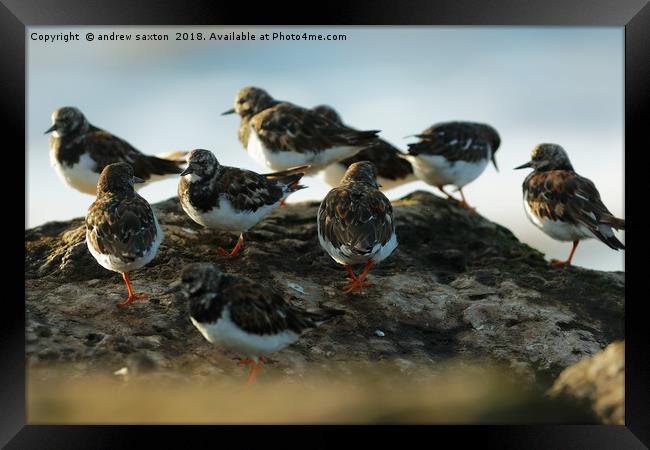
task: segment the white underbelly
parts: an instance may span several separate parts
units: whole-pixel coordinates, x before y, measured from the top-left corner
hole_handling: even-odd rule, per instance
[[[221,195],[219,201],[219,205],[206,212],[200,211],[192,206],[186,201],[180,201],[185,212],[197,223],[205,227],[227,231],[245,232],[254,226],[280,204],[281,200],[271,205],[261,207],[254,211],[248,210],[241,211],[235,210],[231,202]],[[282,199],[287,197],[289,193],[285,193]]]
[[[362,148],[354,146],[346,146],[334,147],[321,151],[313,152],[309,151],[305,152],[273,151],[267,148],[261,141],[255,131],[251,128],[248,142],[247,151],[251,157],[261,164],[266,166],[275,171],[285,170],[294,167],[302,165],[312,165],[311,169],[304,172],[307,174],[313,174],[332,163],[345,159],[358,153]]]
[[[412,164],[415,176],[420,179],[434,186],[444,186],[450,184],[458,187],[462,187],[475,179],[484,171],[490,159],[483,159],[477,162],[456,161],[452,162],[446,160],[443,156],[437,155],[422,155],[416,156],[409,155],[407,158]]]
[[[94,171],[96,165],[89,155],[85,153],[81,155],[79,161],[71,166],[59,163],[56,159],[52,150],[50,156],[51,163],[60,179],[67,185],[81,192],[92,195],[96,195],[97,186],[99,178],[99,174]]]
[[[532,223],[546,234],[555,240],[564,241],[572,241],[595,237],[586,226],[570,224],[564,222],[551,220],[547,218],[541,218],[534,215],[527,202],[524,198],[524,208],[527,216]]]
[[[220,346],[224,348],[252,358],[260,356],[264,356],[282,349],[295,342],[299,338],[298,334],[292,331],[285,331],[271,335],[260,335],[250,334],[242,330],[232,322],[229,308],[225,307],[220,318],[216,323],[210,324],[202,324],[197,322],[194,318],[190,317],[193,324],[209,342]]]
[[[380,191],[386,191],[412,182],[417,181],[417,177],[413,174],[409,174],[407,177],[396,179],[390,179],[379,176],[378,175],[377,180],[380,185]]]
[[[100,174],[95,172],[96,164],[87,153],[82,154],[79,161],[71,166],[59,163],[54,156],[50,151],[50,157],[51,163],[58,175],[65,184],[81,192],[95,196]],[[143,183],[136,183],[133,188],[137,191],[152,182],[168,178],[178,177],[176,173],[160,175],[153,174]]]
[[[121,273],[126,273],[141,268],[153,260],[156,255],[159,246],[164,238],[164,234],[158,222],[157,218],[154,217],[157,233],[157,237],[148,251],[141,257],[129,262],[126,262],[115,256],[101,253],[92,246],[88,238],[91,231],[87,230],[86,235],[86,240],[87,246],[90,252],[100,265],[109,270]]]
[[[333,187],[338,187],[346,171],[347,167],[340,163],[334,163],[319,172],[320,177],[329,185]]]

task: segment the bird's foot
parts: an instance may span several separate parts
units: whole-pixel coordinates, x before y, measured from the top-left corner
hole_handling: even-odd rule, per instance
[[[238,253],[239,249],[234,249],[230,252],[229,252],[221,247],[220,247],[216,249],[217,254],[220,256],[230,258],[235,257]]]
[[[364,287],[366,288],[372,285],[365,283],[366,276],[370,270],[375,264],[373,260],[369,260],[360,275],[354,279],[347,285],[342,289],[347,295],[357,290],[361,295]],[[348,272],[354,275],[350,267]]]
[[[350,265],[346,265],[345,268],[346,269],[348,278],[353,282],[354,282],[358,279],[357,278],[352,269]]]
[[[241,242],[238,242],[231,252],[226,251],[226,250],[221,247],[217,248],[216,253],[220,256],[228,258],[233,258],[238,255],[240,250],[241,250],[242,246]]]
[[[477,214],[476,208],[474,207],[472,207],[464,201],[463,200],[459,200],[461,201],[458,201],[458,205],[463,208],[468,210],[469,212],[473,214]]]
[[[254,383],[256,379],[257,375],[261,370],[263,365],[267,360],[263,357],[259,357],[257,361],[252,359],[238,359],[238,365],[251,365],[251,368],[249,372],[246,388],[250,388]]]
[[[555,259],[550,260],[550,264],[554,267],[565,268],[569,266],[570,264],[571,263],[567,260],[568,261],[563,261]]]
[[[371,284],[365,283],[365,280],[360,280],[362,279],[357,278],[345,286],[344,286],[343,290],[346,294],[350,294],[354,292],[354,291],[358,291],[359,294],[362,294],[364,288],[368,288],[372,286]]]
[[[231,252],[227,252],[226,250],[221,247],[217,248],[216,252],[221,256],[231,258],[236,256],[243,247],[244,243],[246,239],[244,233],[242,233],[239,238],[236,245],[235,246],[232,250]]]
[[[145,294],[143,293],[139,293],[141,294],[135,294],[129,295],[129,297],[125,300],[117,303],[116,306],[119,308],[123,308],[130,304],[131,303],[136,300],[141,300],[145,299]]]

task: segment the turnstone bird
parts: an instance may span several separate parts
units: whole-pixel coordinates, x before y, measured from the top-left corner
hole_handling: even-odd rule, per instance
[[[338,263],[344,265],[351,282],[343,289],[347,294],[357,290],[362,293],[366,277],[370,269],[390,255],[397,246],[397,242],[391,202],[378,189],[376,178],[376,170],[373,164],[366,161],[350,164],[339,186],[331,190],[320,204],[317,221],[318,236],[321,247]],[[351,264],[366,264],[361,274],[357,277],[352,270]]]
[[[570,263],[581,239],[596,238],[615,250],[626,248],[617,238],[612,229],[625,230],[625,221],[614,216],[601,201],[600,195],[593,182],[577,174],[574,170],[566,152],[559,144],[542,143],[533,148],[531,161],[517,167],[514,169],[533,168],[533,172],[526,177],[523,183],[523,192],[524,206],[527,216],[533,224],[555,240],[573,242],[571,253],[566,261],[552,260],[551,265],[567,267]]]
[[[248,384],[253,383],[265,360],[265,356],[278,351],[297,341],[302,333],[319,325],[337,316],[342,315],[343,311],[331,309],[317,313],[309,312],[287,302],[282,296],[263,286],[245,277],[221,273],[210,263],[194,263],[185,267],[182,272],[180,282],[173,283],[173,288],[181,288],[184,295],[188,297],[190,320],[206,340],[245,357],[239,360],[239,364],[252,364],[249,374]]]
[[[211,151],[201,149],[191,150],[187,157],[187,168],[182,172],[178,188],[178,195],[182,208],[195,222],[206,227],[241,233],[238,242],[230,253],[221,248],[216,251],[222,256],[235,256],[243,246],[246,232],[278,206],[292,193],[306,187],[298,184],[308,166],[297,167],[280,172],[261,174],[242,169],[221,165]]]
[[[100,176],[97,188],[97,197],[90,207],[85,219],[86,231],[86,242],[90,252],[100,265],[109,270],[121,273],[128,290],[128,298],[116,306],[123,307],[138,299],[144,299],[144,294],[135,294],[128,276],[128,272],[138,269],[152,261],[164,236],[156,217],[147,201],[134,191],[134,184],[143,181],[134,175],[132,167],[126,163],[114,163],[106,166]]]
[[[245,149],[257,162],[275,170],[284,170],[288,168],[310,164],[309,174],[313,174],[332,163],[349,157],[376,142],[378,131],[358,131],[331,121],[314,111],[274,99],[264,90],[254,87],[244,87],[238,93],[235,100],[235,107],[222,114],[238,113],[241,118],[238,136]]]
[[[435,124],[416,136],[421,140],[408,145],[409,149],[406,158],[412,163],[415,175],[427,183],[437,187],[441,191],[450,199],[457,202],[464,207],[474,211],[466,202],[462,189],[466,185],[478,177],[484,171],[490,159],[498,171],[495,154],[500,144],[500,137],[494,128],[486,124],[471,122],[459,122],[455,121]],[[444,185],[453,185],[457,187],[462,199],[460,202],[444,190]]]
[[[83,193],[95,195],[99,176],[107,165],[119,162],[129,163],[133,167],[135,175],[147,183],[178,174],[182,171],[182,158],[186,152],[172,152],[155,156],[145,155],[120,138],[92,125],[77,107],[62,107],[52,113],[52,125],[44,134],[52,132],[50,139],[50,161],[62,181],[69,186]]]
[[[403,154],[394,146],[382,139],[377,139],[376,143],[370,148],[363,150],[351,157],[331,164],[320,172],[327,183],[334,187],[338,186],[348,167],[355,162],[364,161],[372,162],[377,169],[377,180],[380,186],[380,190],[385,191],[416,180],[411,163],[401,156]],[[333,122],[343,125],[342,120],[337,112],[331,107],[327,105],[319,105],[311,109],[326,117]]]

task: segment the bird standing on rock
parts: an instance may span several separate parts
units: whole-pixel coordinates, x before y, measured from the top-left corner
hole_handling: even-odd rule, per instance
[[[538,144],[533,150],[531,161],[517,167],[514,169],[533,168],[533,172],[526,177],[523,183],[523,197],[526,214],[533,224],[555,240],[564,241],[572,241],[573,246],[567,261],[552,260],[551,264],[557,267],[565,267],[570,265],[580,240],[588,238],[596,238],[614,250],[625,249],[624,244],[619,241],[612,230],[625,230],[625,221],[616,217],[605,207],[593,182],[577,174],[574,170],[566,152],[560,145],[548,143]]]
[[[80,110],[74,107],[62,107],[53,112],[52,117],[53,124],[45,133],[52,133],[50,140],[50,160],[58,175],[65,184],[83,193],[95,195],[100,174],[106,166],[113,163],[124,162],[130,164],[133,168],[135,175],[146,183],[155,181],[179,174],[182,170],[183,161],[179,158],[185,157],[185,152],[176,151],[156,156],[149,156],[142,153],[122,139],[90,124]]]
[[[86,242],[90,252],[100,265],[109,270],[121,273],[128,290],[128,298],[116,305],[120,307],[126,306],[135,300],[144,298],[144,294],[135,295],[127,273],[138,269],[152,261],[164,236],[156,217],[147,201],[135,192],[133,184],[143,181],[134,176],[132,167],[125,163],[115,163],[105,167],[100,176],[97,188],[97,197],[90,207],[85,219],[86,231]]]
[[[495,154],[500,145],[500,137],[494,128],[488,125],[474,122],[461,122],[455,121],[435,124],[416,136],[421,140],[409,145],[408,155],[404,157],[411,162],[416,176],[427,183],[436,187],[450,199],[473,212],[476,210],[467,204],[462,188],[475,179],[483,172],[490,160],[498,170],[495,158]],[[443,188],[447,185],[453,185],[457,187],[462,199],[460,202]]]
[[[235,100],[235,107],[222,114],[238,113],[241,118],[238,137],[245,149],[257,162],[274,170],[284,170],[295,166],[310,165],[308,175],[314,174],[331,163],[350,157],[376,142],[378,131],[358,131],[332,121],[312,110],[274,99],[264,90],[254,87],[244,87],[238,93]]]
[[[331,190],[320,204],[317,220],[317,228],[320,245],[336,262],[345,266],[350,282],[344,289],[347,294],[355,291],[362,292],[363,288],[369,286],[365,282],[366,277],[371,268],[389,256],[398,245],[391,202],[378,189],[375,166],[371,162],[363,161],[350,165],[338,187]],[[355,264],[365,264],[362,272],[357,278],[351,266]]]
[[[343,311],[330,309],[317,313],[309,312],[289,303],[277,293],[245,277],[221,273],[212,264],[202,263],[193,263],[183,269],[180,281],[175,283],[189,299],[189,310],[191,322],[209,342],[235,352],[246,358],[239,360],[239,364],[251,364],[248,380],[248,386],[254,382],[265,361],[264,357],[270,354],[281,350],[298,340],[301,334],[337,316],[342,315]]]
[[[181,206],[191,219],[205,227],[240,232],[239,241],[230,253],[220,247],[217,251],[221,256],[233,257],[238,254],[244,244],[247,231],[259,222],[278,206],[292,193],[306,187],[298,184],[308,166],[296,167],[285,171],[266,174],[260,174],[247,170],[221,165],[213,153],[203,149],[191,150],[187,157],[187,167],[181,174],[178,189],[178,195]]]

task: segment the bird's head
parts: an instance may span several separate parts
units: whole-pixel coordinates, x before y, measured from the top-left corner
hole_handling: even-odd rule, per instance
[[[532,168],[537,171],[562,170],[573,170],[567,153],[560,145],[548,143],[543,143],[536,146],[531,153],[531,159],[530,161],[515,168],[515,169]]]
[[[121,162],[108,165],[103,169],[100,175],[97,187],[97,194],[106,193],[113,193],[134,192],[134,184],[145,182],[140,178],[135,176],[132,166],[127,163]]]
[[[45,131],[45,135],[54,131],[56,136],[62,136],[82,132],[88,129],[89,125],[87,120],[83,114],[77,107],[65,107],[59,108],[53,112],[51,116],[52,126]]]
[[[180,176],[188,176],[189,182],[196,181],[203,178],[210,177],[216,172],[220,165],[215,155],[208,150],[202,149],[194,149],[186,155],[187,167],[181,172]]]
[[[276,102],[265,90],[255,87],[250,86],[240,89],[235,98],[234,108],[224,112],[222,115],[237,113],[243,118],[248,118],[274,105]]]
[[[223,274],[217,270],[213,264],[209,263],[193,263],[184,267],[181,273],[179,286],[181,290],[189,294],[195,294],[201,291],[215,291],[220,283]]]
[[[376,188],[381,187],[377,181],[377,170],[375,165],[368,161],[360,161],[350,165],[346,171],[340,183],[344,184],[352,182],[366,183]]]

